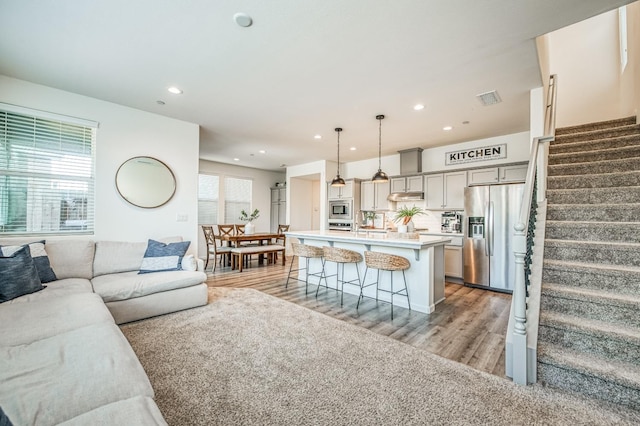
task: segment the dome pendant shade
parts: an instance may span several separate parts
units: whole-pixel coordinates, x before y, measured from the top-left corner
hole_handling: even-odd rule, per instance
[[[377,115],[376,118],[379,122],[379,166],[378,170],[372,178],[372,183],[384,183],[389,181],[387,174],[381,170],[381,126],[382,120],[386,117],[383,115]]]
[[[340,177],[340,175],[338,175],[332,180],[331,185],[333,187],[340,187],[345,186],[345,182],[343,178]]]
[[[372,182],[375,183],[381,183],[388,182],[389,179],[386,173],[381,170],[378,170],[372,178]]]
[[[337,141],[337,172],[336,176],[332,181],[330,185],[333,187],[340,187],[345,186],[345,182],[343,178],[341,178],[340,173],[340,132],[344,129],[340,128],[335,128],[335,130],[338,134]]]

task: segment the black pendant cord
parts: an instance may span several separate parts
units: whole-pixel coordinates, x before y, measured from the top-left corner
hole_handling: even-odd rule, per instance
[[[378,119],[379,123],[379,167],[378,172],[382,171],[381,170],[381,123],[384,116],[379,115],[379,116],[375,117]]]
[[[341,128],[337,128],[334,130],[338,133],[337,142],[337,176],[339,179],[340,175],[340,133],[342,130]]]

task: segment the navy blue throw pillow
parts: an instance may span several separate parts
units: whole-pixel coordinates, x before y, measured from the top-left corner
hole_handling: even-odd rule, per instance
[[[46,288],[41,284],[35,264],[30,254],[28,246],[23,246],[9,256],[0,255],[0,303],[8,301],[24,295],[36,292]]]
[[[0,406],[0,426],[13,426],[13,425],[10,420],[4,412]]]
[[[45,240],[31,243],[28,244],[30,253],[37,270],[41,283],[46,283],[57,280],[57,278],[52,268],[47,254],[45,250]],[[0,253],[5,256],[9,256],[23,246],[0,246]]]
[[[155,272],[181,270],[181,262],[190,244],[190,241],[172,243],[168,244],[149,239],[148,244],[139,272],[141,274]]]

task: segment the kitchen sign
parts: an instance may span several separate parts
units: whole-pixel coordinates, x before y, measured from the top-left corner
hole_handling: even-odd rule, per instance
[[[506,144],[500,144],[491,146],[470,149],[451,152],[446,153],[445,165],[454,165],[474,162],[492,160],[507,158],[507,148]]]

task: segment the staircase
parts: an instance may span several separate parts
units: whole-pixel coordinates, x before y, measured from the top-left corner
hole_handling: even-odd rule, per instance
[[[548,173],[547,214],[538,342],[538,380],[546,385],[563,388],[640,410],[640,128],[635,117],[559,129],[550,148]]]

